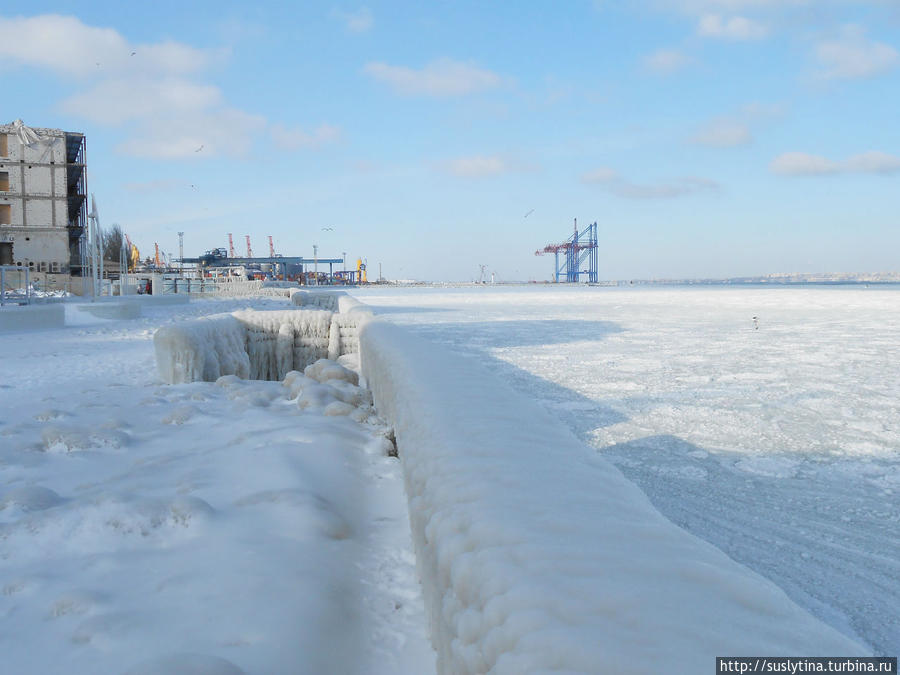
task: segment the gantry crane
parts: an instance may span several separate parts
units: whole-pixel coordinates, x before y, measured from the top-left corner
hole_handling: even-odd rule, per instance
[[[580,232],[575,218],[573,234],[564,242],[560,244],[551,244],[535,252],[536,257],[552,252],[555,256],[555,282],[559,282],[563,274],[563,266],[565,269],[565,282],[578,282],[582,274],[587,274],[589,283],[598,283],[598,227],[596,221]],[[586,259],[589,260],[588,270],[580,270],[581,265]],[[564,253],[565,259],[564,264],[560,264],[560,253]]]

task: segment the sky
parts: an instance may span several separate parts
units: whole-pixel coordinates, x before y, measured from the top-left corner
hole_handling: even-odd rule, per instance
[[[900,271],[900,3],[895,0],[661,0],[486,3],[465,1],[336,3],[226,2],[80,3],[6,0],[0,8],[0,121],[83,132],[87,135],[88,189],[95,196],[102,225],[120,224],[145,256],[159,249],[178,257],[178,232],[184,232],[185,257],[227,245],[230,232],[240,256],[249,234],[255,255],[267,255],[270,235],[279,254],[341,258],[365,260],[374,278],[464,281],[493,273],[498,281],[551,279],[554,257],[533,254],[593,222],[598,222],[600,279],[728,277],[780,273]]]

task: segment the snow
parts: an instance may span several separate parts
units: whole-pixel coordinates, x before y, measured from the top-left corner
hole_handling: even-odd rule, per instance
[[[601,672],[663,672],[675,668],[680,672],[703,672],[721,655],[865,655],[868,650],[809,615],[774,585],[664,518],[640,490],[611,464],[595,454],[528,397],[494,380],[472,359],[453,355],[391,323],[372,321],[361,329],[361,363],[380,414],[393,423],[404,472],[414,538],[439,673]]]
[[[65,305],[65,327],[0,334],[5,376],[0,383],[0,653],[9,672],[323,672],[422,673],[439,672],[703,672],[717,655],[897,653],[898,559],[898,382],[893,375],[900,352],[900,308],[895,291],[551,288],[373,289],[297,304],[296,297],[141,304],[141,316],[126,321],[93,316]],[[372,320],[361,299],[389,318]]]
[[[878,654],[896,655],[900,649],[900,451],[900,382],[895,375],[900,356],[900,291],[897,287],[671,288],[550,287],[371,290],[356,293],[377,312],[460,355],[476,359],[482,370],[528,396],[634,481],[666,517],[778,585],[803,608]]]
[[[67,326],[0,335],[3,373],[0,390],[0,671],[14,673],[319,673],[323,672],[424,673],[435,670],[413,558],[400,465],[394,457],[390,429],[372,412],[366,392],[350,382],[352,376],[318,382],[295,371],[284,382],[244,380],[234,376],[165,386],[156,372],[153,333],[190,322],[205,325],[188,337],[211,339],[245,328],[232,314],[245,309],[287,311],[286,299],[202,300],[180,305],[142,303],[142,317],[125,321],[101,319],[66,307]],[[326,406],[300,408],[306,385],[326,388],[330,397]],[[340,372],[337,362],[325,362],[319,371]],[[183,365],[202,370],[203,363]],[[341,357],[345,366],[357,359]]]

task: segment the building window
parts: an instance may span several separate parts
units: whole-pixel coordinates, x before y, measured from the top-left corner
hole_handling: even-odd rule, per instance
[[[58,262],[51,262],[51,272],[54,273],[59,273],[60,270]]]
[[[0,157],[8,157],[8,134],[4,133],[0,133]]]
[[[0,191],[9,191],[9,171],[0,171]]]
[[[0,224],[11,224],[11,206],[8,204],[0,204]]]

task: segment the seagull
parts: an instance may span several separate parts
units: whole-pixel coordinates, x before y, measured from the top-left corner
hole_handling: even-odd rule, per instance
[[[130,55],[132,56],[136,55],[136,51],[132,51]]]
[[[191,184],[190,187],[195,190],[197,190],[197,187],[195,185]]]
[[[201,144],[201,146],[194,152],[196,153],[201,152],[204,147],[205,146]]]
[[[757,316],[753,316],[752,318],[754,325],[754,327],[757,331],[759,327],[758,318]]]
[[[323,227],[322,230],[325,231],[333,231],[333,228],[331,227]]]
[[[531,209],[526,213],[524,217],[527,218],[530,214],[534,212],[534,209]]]

